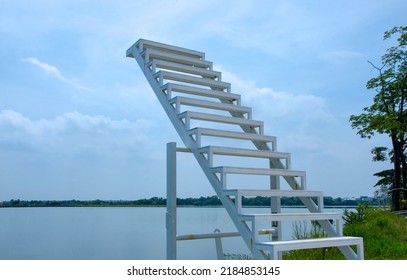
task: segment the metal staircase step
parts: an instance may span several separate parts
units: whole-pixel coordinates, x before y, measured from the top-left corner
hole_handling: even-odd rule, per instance
[[[154,78],[158,79],[159,85],[163,87],[164,81],[165,80],[169,80],[176,81],[184,83],[194,84],[222,90],[227,90],[225,91],[230,92],[230,83],[223,82],[221,81],[217,81],[212,79],[196,77],[194,76],[182,74],[161,70],[154,74]]]
[[[323,192],[319,191],[290,190],[272,189],[265,190],[255,189],[233,189],[229,190],[224,190],[223,193],[227,196],[235,198],[235,204],[238,214],[242,214],[242,197],[255,197],[259,196],[264,197],[313,197],[317,198],[318,212],[322,212],[324,207],[323,200]]]
[[[270,258],[275,260],[279,258],[279,252],[284,251],[304,249],[320,248],[331,247],[338,247],[356,245],[357,247],[357,251],[356,258],[360,260],[364,260],[363,247],[363,238],[359,237],[339,236],[341,237],[333,237],[310,239],[289,240],[285,241],[275,241],[259,242],[254,245],[259,249],[270,252]]]
[[[269,158],[287,159],[291,157],[289,153],[271,151],[263,150],[257,150],[249,149],[235,148],[216,146],[206,146],[208,147],[204,147],[200,148],[200,151],[205,153],[209,153],[219,155],[237,156],[246,157]]]
[[[191,119],[207,121],[212,122],[217,122],[226,124],[230,124],[246,126],[259,129],[259,133],[263,133],[263,122],[261,121],[252,120],[244,118],[238,118],[219,115],[203,113],[190,111],[187,111],[177,115],[179,118],[185,120],[185,125],[187,130],[190,130],[190,121]]]
[[[223,138],[254,141],[265,143],[272,143],[273,149],[271,150],[275,150],[276,142],[276,136],[271,136],[260,134],[251,133],[237,132],[225,130],[214,129],[197,127],[192,129],[188,131],[189,135],[195,135],[195,140],[198,147],[201,147],[201,140],[202,136],[207,136]]]
[[[154,59],[147,65],[152,68],[151,69],[152,73],[156,73],[157,72],[157,68],[176,71],[195,75],[199,75],[206,78],[221,80],[221,72],[210,70],[209,70],[202,68],[194,67],[183,64],[167,61],[155,59]]]
[[[180,105],[182,105],[198,107],[209,109],[221,110],[225,111],[234,112],[238,112],[243,114],[247,114],[247,118],[250,119],[251,117],[251,108],[249,107],[240,106],[232,104],[228,104],[217,102],[209,101],[192,98],[177,96],[169,100],[170,104],[174,104],[178,114],[180,113]]]
[[[141,52],[145,49],[153,49],[157,50],[171,53],[190,57],[197,59],[204,59],[205,57],[205,53],[203,52],[175,46],[162,43],[148,40],[144,39],[139,39],[127,52],[127,56],[134,51],[137,50]]]
[[[334,234],[337,236],[342,236],[342,223],[343,225],[342,215],[339,213],[330,213],[326,212],[324,213],[281,213],[247,214],[242,214],[238,215],[240,220],[245,223],[249,222],[251,227],[251,231],[253,235],[254,242],[256,243],[260,241],[260,236],[258,235],[259,229],[263,228],[264,225],[268,225],[272,223],[278,222],[277,223],[289,221],[313,221],[328,222],[335,221],[335,225],[336,229]]]
[[[209,169],[214,173],[220,173],[220,179],[223,189],[226,190],[226,174],[233,174],[256,175],[279,176],[288,177],[299,177],[301,180],[301,184],[296,189],[306,190],[306,173],[303,171],[298,171],[283,169],[253,168],[239,167],[221,166],[219,167],[214,167]]]
[[[254,197],[258,196],[269,197],[323,197],[323,192],[321,191],[315,191],[293,190],[270,189],[265,190],[255,189],[230,189],[228,190],[224,190],[225,195],[237,197],[237,196],[246,197]]]
[[[177,84],[172,83],[168,83],[164,85],[160,88],[167,94],[167,98],[170,99],[172,98],[172,92],[174,92],[190,94],[194,95],[227,100],[231,102],[236,102],[236,105],[240,105],[240,101],[241,97],[240,95],[231,93],[227,93],[222,91],[210,89],[206,89],[192,86]]]
[[[290,153],[285,153],[272,151],[260,150],[246,149],[238,148],[234,148],[215,146],[207,146],[199,149],[200,152],[207,155],[208,162],[210,167],[212,167],[213,161],[213,155],[220,155],[231,156],[246,157],[261,158],[270,159],[274,158],[275,159],[285,159],[286,162],[285,167],[290,170]]]
[[[217,167],[211,168],[212,171],[216,173],[233,174],[237,174],[258,175],[281,176],[301,177],[305,176],[305,172],[303,171],[297,171],[284,169],[254,168],[238,167],[220,166],[222,167]]]
[[[307,221],[326,220],[335,220],[339,221],[342,220],[342,214],[334,212],[324,212],[322,213],[317,212],[313,213],[280,213],[272,214],[274,213],[251,214],[243,214],[239,215],[240,219],[244,221],[302,221],[309,220]]]

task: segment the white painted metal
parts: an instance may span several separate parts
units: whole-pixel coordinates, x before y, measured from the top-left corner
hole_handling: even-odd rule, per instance
[[[263,135],[255,133],[246,133],[231,131],[198,127],[188,131],[189,135],[194,135],[198,147],[201,147],[201,136],[207,136],[225,138],[229,138],[239,140],[244,140],[253,141],[258,143],[262,143],[268,147],[267,143],[272,143],[272,148],[264,150],[267,151],[271,150],[274,151],[276,150],[276,137],[272,136]]]
[[[275,169],[255,168],[237,167],[223,166],[211,168],[209,169],[214,173],[220,173],[220,179],[223,189],[226,190],[227,188],[227,179],[226,174],[235,174],[256,175],[279,176],[296,178],[294,177],[299,177],[302,183],[296,187],[297,191],[298,189],[305,190],[306,188],[306,180],[304,171],[298,171],[283,169],[285,168],[279,169]]]
[[[173,141],[172,143],[167,143],[167,197],[166,204],[167,208],[166,217],[167,243],[167,248],[166,252],[168,260],[173,260],[177,259],[177,247],[176,243],[177,237],[177,203],[176,199],[177,195],[176,186],[176,145]]]
[[[279,176],[283,177],[293,190],[305,189],[305,172],[288,170],[290,165],[281,161],[285,158],[269,157],[270,169],[254,169],[234,167],[225,167],[211,168],[210,162],[201,149],[201,137],[205,136],[229,138],[252,141],[256,148],[267,153],[271,151],[277,152],[275,137],[263,135],[263,122],[251,120],[251,116],[245,116],[245,112],[237,110],[229,110],[231,117],[187,111],[183,113],[177,112],[178,106],[174,107],[173,102],[169,102],[177,92],[213,98],[217,98],[222,105],[215,105],[219,108],[224,106],[240,105],[240,95],[230,93],[230,84],[221,81],[221,76],[215,75],[216,71],[211,70],[213,63],[205,60],[204,53],[141,39],[127,51],[127,56],[135,58],[146,77],[163,108],[185,145],[187,150],[192,152],[248,247],[251,248],[254,258],[261,259],[269,258],[267,250],[279,251],[272,254],[272,258],[281,256],[281,250],[282,246],[274,244],[257,244],[252,242],[264,229],[257,228],[260,220],[272,220],[273,242],[279,242],[275,238],[281,236],[281,228],[278,222],[283,219],[287,220],[290,216],[280,213],[280,207],[279,198],[267,193],[263,194],[272,198],[271,213],[266,216],[256,215],[251,218],[239,215],[235,204],[228,194],[223,191],[227,188],[226,175],[231,173],[240,174],[265,175],[270,176],[270,188],[275,191],[279,190]],[[330,237],[337,237],[342,234],[341,228],[332,224],[328,216],[321,213],[321,203],[315,203],[310,195],[298,195],[311,214],[295,217],[305,220],[318,217],[318,221]],[[195,119],[213,122],[219,122],[239,125],[244,132],[238,132],[205,128],[190,128],[190,119]],[[338,247],[348,259],[359,259],[361,254],[356,254],[349,245]],[[303,242],[301,246],[305,247],[316,246],[317,240],[313,246],[311,242]],[[335,246],[340,243],[329,241],[325,244]],[[295,177],[299,177],[301,181],[299,185]],[[234,151],[237,155],[243,151]],[[254,157],[261,155],[253,153]],[[250,155],[246,151],[246,156]],[[272,144],[271,148],[268,143]],[[216,174],[220,174],[219,178]]]
[[[171,99],[174,93],[172,92],[189,94],[194,95],[207,97],[219,99],[227,101],[231,104],[240,105],[241,103],[241,96],[237,94],[224,92],[222,91],[210,89],[201,88],[193,86],[178,84],[172,83],[168,83],[160,87],[166,95],[168,99]]]
[[[219,232],[213,232],[215,233],[201,234],[195,234],[181,235],[177,236],[177,240],[180,241],[191,240],[208,239],[217,238],[236,237],[240,236],[240,233],[238,232],[223,232],[225,233]]]
[[[271,222],[294,221],[321,221],[319,220],[331,221],[331,220],[335,221],[337,236],[342,236],[342,215],[337,213],[274,213],[276,214],[270,213],[272,214],[244,214],[239,216],[242,221],[250,222],[251,224],[253,236],[255,242],[260,242],[258,233],[261,226],[260,222]]]
[[[148,62],[153,59],[158,59],[176,62],[177,63],[184,64],[190,66],[207,69],[212,70],[212,62],[207,61],[194,58],[183,55],[185,54],[179,55],[180,54],[169,53],[165,51],[156,50],[152,49],[148,49],[144,51],[140,53],[140,54],[145,61]],[[149,65],[144,65],[147,66]]]
[[[237,148],[222,147],[216,146],[207,146],[200,149],[201,153],[206,154],[210,167],[213,167],[213,156],[216,155],[234,156],[241,157],[264,158],[267,159],[275,158],[279,159],[283,159],[286,161],[285,165],[286,169],[290,169],[291,165],[290,154],[286,153],[270,151],[258,150],[247,149]]]
[[[181,113],[181,105],[191,106],[218,110],[233,112],[239,112],[243,114],[247,114],[246,118],[251,120],[251,108],[249,107],[245,107],[232,104],[228,104],[217,102],[210,101],[184,97],[177,96],[168,101],[171,103],[169,104],[173,104],[178,114]]]
[[[204,78],[214,79],[219,81],[221,78],[221,72],[210,70],[208,70],[204,68],[200,68],[177,63],[163,60],[155,59],[154,59],[149,63],[146,66],[151,67],[151,71],[154,73],[157,72],[157,68],[162,69],[177,71],[181,72],[200,76]]]
[[[164,81],[168,80],[199,85],[203,86],[212,87],[222,91],[222,90],[226,90],[226,92],[230,92],[230,83],[227,83],[211,79],[182,74],[161,70],[154,74],[154,76],[157,80],[160,86],[163,86],[164,82]]]
[[[205,239],[214,238],[218,259],[223,259],[223,250],[221,240],[221,238],[241,236],[240,232],[231,232],[221,233],[219,229],[215,229],[214,233],[208,234],[199,234],[177,235],[177,205],[176,201],[177,195],[177,188],[176,177],[177,167],[176,152],[182,152],[191,153],[192,151],[187,148],[182,148],[176,147],[176,142],[167,143],[167,199],[166,206],[167,206],[166,219],[167,252],[166,252],[168,261],[177,259],[177,241],[190,240]],[[272,230],[261,230],[258,234],[271,234]]]
[[[172,53],[172,54],[185,56],[201,60],[205,59],[205,53],[203,52],[198,51],[166,44],[148,40],[144,39],[141,39],[135,43],[127,52],[127,56],[130,57],[134,57],[133,52],[138,49],[140,53],[144,51],[144,49],[153,49],[163,51],[166,53]]]
[[[225,194],[230,196],[239,197],[249,197],[264,196],[268,197],[272,196],[283,197],[310,197],[323,198],[323,192],[319,191],[313,191],[295,190],[291,190],[271,189],[267,190],[255,189],[230,189],[224,191]],[[323,200],[320,201],[323,202]]]
[[[225,195],[235,198],[235,202],[236,210],[238,214],[242,214],[242,197],[255,197],[257,196],[268,197],[313,197],[317,198],[318,212],[323,212],[323,193],[318,191],[291,190],[284,190],[276,189],[264,190],[256,189],[252,190],[238,189],[231,190],[224,190]]]
[[[264,221],[268,220],[281,221],[288,221],[311,220],[337,220],[340,224],[342,219],[342,214],[334,212],[324,212],[322,213],[282,213],[274,214],[270,213],[252,214],[244,214],[239,216],[242,220],[251,221]]]
[[[258,248],[270,251],[271,257],[273,259],[279,259],[279,255],[278,253],[282,251],[295,250],[307,248],[309,249],[313,248],[336,247],[340,248],[346,246],[357,245],[357,250],[356,259],[363,260],[364,258],[363,238],[357,237],[349,237],[331,237],[327,238],[307,239],[294,240],[284,241],[280,241],[262,242],[257,244]]]
[[[215,243],[217,255],[217,259],[219,260],[223,260],[224,258],[223,248],[221,240],[218,236],[216,239],[215,237]],[[213,232],[217,233],[221,231],[219,229],[214,229],[216,230]]]
[[[231,124],[235,125],[246,126],[259,129],[259,134],[262,134],[263,130],[263,122],[261,121],[250,120],[245,118],[238,118],[212,114],[202,113],[190,111],[186,111],[178,115],[179,119],[184,119],[185,126],[187,130],[190,130],[190,121],[191,119],[207,121],[212,122],[217,122],[227,124]]]
[[[168,103],[166,94],[163,91],[149,69],[147,72],[144,66],[146,62],[137,48],[142,41],[142,39],[128,50],[128,57],[134,57],[143,71],[149,83],[173,125],[186,147],[191,149],[198,163],[201,167],[225,208],[229,214],[237,228],[241,233],[246,244],[250,244],[251,236],[250,229],[245,225],[240,222],[234,212],[234,207],[231,201],[228,200],[222,193],[221,188],[216,186],[220,184],[218,178],[211,173],[208,168],[207,162],[201,154],[197,152],[197,146],[194,139],[187,132],[184,125],[178,117],[173,107]],[[261,259],[268,257],[262,251],[254,251],[253,254],[255,258]]]

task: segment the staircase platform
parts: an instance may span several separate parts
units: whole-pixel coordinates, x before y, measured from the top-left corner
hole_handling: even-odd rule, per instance
[[[288,177],[298,177],[302,180],[298,189],[306,190],[306,173],[303,171],[299,171],[283,169],[251,168],[239,167],[222,166],[210,168],[213,173],[220,173],[220,179],[223,189],[226,190],[226,174],[234,174],[255,175],[279,176]]]
[[[339,237],[333,237],[310,239],[304,239],[284,241],[273,241],[256,243],[256,247],[259,249],[270,252],[270,258],[274,260],[279,259],[279,252],[292,250],[307,249],[317,248],[349,246],[356,245],[357,248],[356,259],[362,260],[364,259],[363,238],[357,237],[352,237],[343,236]]]
[[[126,53],[127,57],[134,57],[134,52],[143,52],[144,49],[149,49],[149,50],[153,49],[161,51],[168,53],[176,54],[193,58],[199,60],[205,59],[205,53],[198,51],[176,46],[144,39],[140,39],[128,49]]]
[[[213,68],[213,64],[212,62],[199,59],[193,57],[187,56],[184,54],[171,53],[159,50],[153,49],[148,49],[144,51],[139,54],[144,58],[145,61],[149,61],[153,59],[158,59],[183,64],[190,66],[206,69],[212,70]]]

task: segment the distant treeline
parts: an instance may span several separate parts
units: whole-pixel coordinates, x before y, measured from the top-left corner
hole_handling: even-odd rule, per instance
[[[0,207],[139,207],[143,206],[158,207],[166,205],[166,198],[153,197],[148,199],[130,200],[60,200],[27,200],[13,199],[9,201],[0,202]],[[207,196],[209,197],[191,198],[177,198],[177,206],[194,206],[198,207],[211,206],[220,206],[221,202],[217,196]],[[324,206],[355,206],[365,201],[358,199],[344,199],[340,198],[324,197]],[[256,207],[261,206],[266,206],[270,205],[270,198],[264,197],[244,198],[242,200],[243,205]],[[303,204],[298,197],[282,197],[281,202],[282,206],[303,206]],[[376,200],[372,198],[369,203],[376,206],[380,203]]]

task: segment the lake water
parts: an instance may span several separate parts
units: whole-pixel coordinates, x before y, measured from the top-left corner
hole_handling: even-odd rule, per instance
[[[165,216],[166,208],[135,208],[131,207],[93,208],[78,208],[0,208],[0,259],[53,260],[67,260],[71,259],[80,260],[149,260],[166,258],[166,239]],[[237,231],[226,212],[223,208],[178,208],[178,235],[188,234],[211,233],[217,228],[224,232]],[[216,259],[215,243],[213,239],[177,241],[178,259]],[[239,254],[248,254],[249,252],[241,237],[222,238],[224,253]],[[290,239],[292,235],[292,223],[283,224],[283,239]],[[283,208],[282,212],[307,211],[302,209]],[[329,212],[342,212],[342,209],[334,208]],[[250,210],[258,212],[258,209],[248,209]]]

